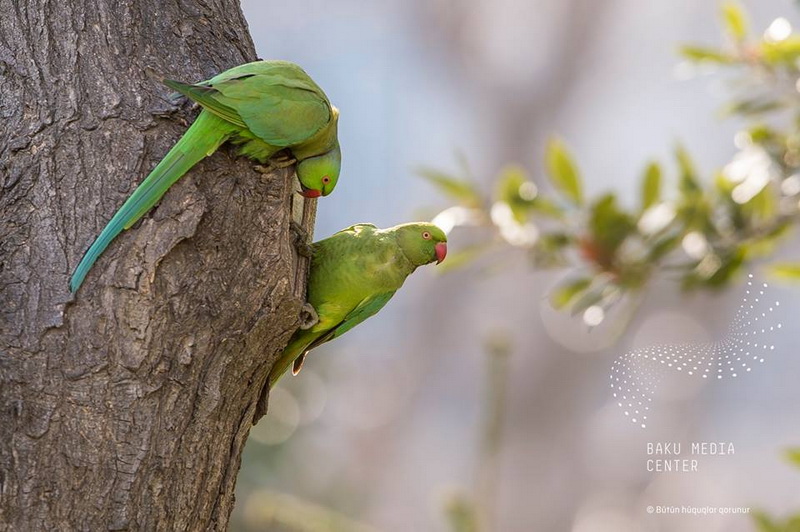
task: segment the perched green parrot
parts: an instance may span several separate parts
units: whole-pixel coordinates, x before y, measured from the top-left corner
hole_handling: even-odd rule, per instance
[[[418,267],[433,262],[442,263],[447,253],[446,235],[441,229],[431,223],[408,223],[382,230],[371,224],[356,224],[312,245],[312,260],[308,282],[307,299],[316,312],[318,321],[309,328],[297,330],[269,375],[269,385],[273,386],[289,367],[293,365],[293,374],[298,374],[306,355],[311,349],[340,336],[379,311],[402,285],[407,277]]]
[[[338,112],[318,85],[297,65],[284,61],[257,61],[232,68],[206,81],[191,85],[164,79],[166,85],[200,104],[202,111],[189,129],[119,209],[83,257],[70,280],[70,290],[74,292],[79,288],[92,265],[116,236],[130,227],[158,202],[167,190],[194,165],[214,152],[228,140],[240,146],[241,154],[263,163],[279,151],[288,149],[297,162],[296,171],[304,196],[312,198],[327,195],[333,191],[339,177],[341,157],[337,134]]]

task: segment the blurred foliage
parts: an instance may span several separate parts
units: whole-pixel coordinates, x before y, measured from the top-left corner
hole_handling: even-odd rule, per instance
[[[544,154],[545,172],[553,191],[541,191],[525,168],[512,164],[501,171],[491,194],[483,193],[465,169],[461,176],[428,169],[421,173],[455,204],[433,219],[447,232],[458,226],[477,226],[478,243],[455,255],[448,268],[466,266],[498,246],[523,250],[535,268],[566,268],[570,272],[548,298],[554,307],[575,313],[605,311],[628,294],[642,290],[655,276],[665,274],[676,280],[684,290],[722,289],[753,260],[770,258],[785,233],[798,221],[800,194],[800,34],[794,34],[787,19],[777,18],[760,37],[752,34],[746,13],[736,3],[725,3],[721,11],[725,42],[720,46],[688,45],[679,49],[682,56],[691,66],[729,71],[731,99],[723,114],[740,118],[747,125],[734,138],[738,151],[730,162],[711,176],[700,176],[686,147],[676,146],[672,164],[650,161],[641,172],[639,205],[623,206],[614,192],[591,198],[585,196],[580,167],[562,139],[550,140]],[[800,280],[800,263],[773,265],[775,276]]]
[[[454,173],[425,167],[419,173],[454,203],[433,219],[448,233],[457,227],[471,228],[476,238],[473,244],[451,252],[439,269],[451,270],[472,265],[499,248],[522,251],[535,269],[567,269],[568,275],[549,293],[549,302],[557,308],[587,317],[609,309],[627,295],[643,290],[657,275],[670,275],[684,290],[723,289],[751,262],[770,258],[782,239],[800,217],[800,38],[785,19],[775,19],[761,36],[754,34],[746,14],[734,3],[725,3],[720,11],[725,42],[718,46],[695,44],[682,46],[679,51],[685,61],[704,72],[712,68],[729,73],[731,98],[722,115],[740,118],[746,125],[734,138],[738,151],[730,162],[712,175],[700,175],[686,146],[677,145],[671,162],[651,161],[642,168],[637,205],[623,205],[615,192],[588,197],[579,164],[564,140],[553,138],[546,146],[543,159],[548,190],[541,190],[528,170],[512,163],[501,170],[489,192],[481,189],[463,159]],[[473,485],[453,492],[444,502],[443,509],[451,532],[474,532],[493,529],[502,438],[509,372],[507,334],[497,334],[486,343],[488,370]],[[322,532],[343,530],[364,531],[372,529],[320,504],[268,491],[256,491],[243,500],[240,529]],[[286,398],[287,409],[281,410],[280,390],[273,390],[272,410],[289,414],[270,413],[275,424],[290,427],[281,431],[264,423],[254,431],[254,438],[274,446],[274,437],[287,438],[296,427],[297,406]],[[759,511],[753,516],[760,532],[800,532],[800,514],[779,520]],[[776,277],[800,280],[800,260],[796,263],[771,263],[770,270]],[[787,453],[789,460],[800,467],[800,447]],[[274,470],[257,470],[252,475],[275,478]],[[278,454],[274,462],[295,463]],[[348,491],[336,482],[338,493]],[[335,499],[322,503],[336,507]]]
[[[478,532],[479,530],[475,504],[462,493],[454,493],[445,501],[445,513],[452,532]]]
[[[794,515],[784,519],[779,519],[771,517],[763,511],[759,511],[754,514],[754,518],[759,532],[800,532],[800,512]],[[794,448],[786,451],[785,456],[795,467],[800,467],[800,448]]]
[[[247,520],[258,524],[259,530],[267,530],[287,532],[378,532],[374,528],[351,519],[328,508],[305,501],[289,495],[268,491],[260,491],[251,496],[244,509],[244,513]]]

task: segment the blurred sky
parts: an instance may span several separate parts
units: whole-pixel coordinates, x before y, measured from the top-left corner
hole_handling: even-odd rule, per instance
[[[754,529],[747,517],[648,516],[643,509],[650,504],[752,506],[783,513],[800,507],[797,473],[780,461],[780,449],[800,443],[797,405],[798,337],[791,330],[775,339],[776,357],[743,380],[678,393],[661,405],[660,419],[644,432],[629,424],[611,402],[606,383],[613,360],[627,350],[660,342],[702,341],[721,335],[740,301],[741,285],[724,295],[682,297],[668,281],[653,288],[621,341],[610,346],[610,330],[587,331],[580,323],[548,310],[541,302],[561,273],[534,273],[521,257],[512,258],[493,276],[467,270],[440,276],[429,266],[415,274],[382,313],[336,342],[314,352],[298,378],[285,380],[271,398],[271,415],[254,430],[242,468],[234,528],[257,531],[266,490],[288,493],[387,531],[447,530],[442,505],[447,493],[473,484],[486,370],[485,341],[493,334],[506,334],[513,345],[506,426],[500,457],[496,531],[626,532],[631,531],[734,532]],[[541,183],[543,145],[553,132],[567,139],[584,173],[589,194],[612,188],[627,202],[634,201],[640,171],[653,156],[667,161],[678,139],[688,146],[705,176],[731,159],[737,123],[718,119],[725,94],[718,78],[700,76],[683,81],[675,52],[678,43],[719,43],[718,3],[693,0],[423,0],[270,2],[243,0],[243,7],[260,57],[293,60],[305,68],[339,108],[343,169],[336,193],[320,202],[315,236],[319,239],[355,222],[368,221],[383,227],[433,214],[448,202],[414,173],[422,165],[458,171],[458,153],[465,155],[476,179],[487,189],[503,164],[519,161]],[[690,474],[653,474],[645,471],[645,443],[657,441],[733,441],[737,454],[705,461],[701,472]],[[759,33],[778,15],[799,22],[797,7],[788,0],[762,0],[745,2]],[[787,324],[800,310],[794,289],[775,288]],[[451,249],[467,238],[454,232]]]

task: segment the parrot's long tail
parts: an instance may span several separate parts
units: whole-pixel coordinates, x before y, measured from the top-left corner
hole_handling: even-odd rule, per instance
[[[240,128],[207,111],[202,111],[196,120],[183,136],[159,163],[126,201],[109,222],[85,254],[74,272],[70,281],[70,289],[73,293],[78,289],[94,263],[115,237],[124,230],[129,228],[150,209],[154,206],[169,188],[173,184],[198,162],[213,153],[223,143]]]
[[[294,335],[273,367],[268,378],[270,387],[274,385],[294,364],[298,359],[302,365],[302,359],[309,348],[309,344],[313,341],[314,335],[308,331],[302,331],[298,330]]]

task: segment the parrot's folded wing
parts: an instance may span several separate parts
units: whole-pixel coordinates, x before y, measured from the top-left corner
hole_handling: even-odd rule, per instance
[[[358,233],[364,228],[366,228],[374,230],[378,230],[378,227],[373,224],[369,223],[358,223],[350,226],[334,233],[335,234],[345,233],[350,232],[354,232]]]
[[[162,82],[167,86],[189,98],[219,117],[240,127],[246,128],[247,126],[242,118],[235,109],[220,102],[215,97],[219,92],[213,88],[199,85],[193,85],[187,84],[173,80],[165,79]]]
[[[391,291],[366,298],[342,320],[339,324],[334,327],[325,335],[319,338],[312,343],[307,350],[338,337],[345,333],[368,318],[374,315],[381,309],[382,309],[395,293],[395,291]]]
[[[235,79],[212,86],[222,94],[218,100],[235,109],[247,125],[248,129],[261,139],[274,146],[290,146],[307,140],[331,123],[333,114],[330,104],[323,93],[292,84],[284,83],[271,76],[257,75],[243,79]]]
[[[297,375],[301,370],[308,352],[322,344],[327,342],[343,334],[368,318],[376,314],[391,298],[396,292],[392,291],[365,298],[349,313],[345,317],[342,321],[327,332],[309,344],[301,354],[294,360],[292,370],[292,375]]]
[[[333,115],[332,109],[324,94],[294,80],[285,80],[281,77],[269,75],[246,74],[235,77],[219,80],[213,80],[193,85],[165,79],[164,84],[190,98],[218,116],[238,126],[249,130],[262,140],[273,146],[286,147],[302,142],[310,138],[331,122]]]

